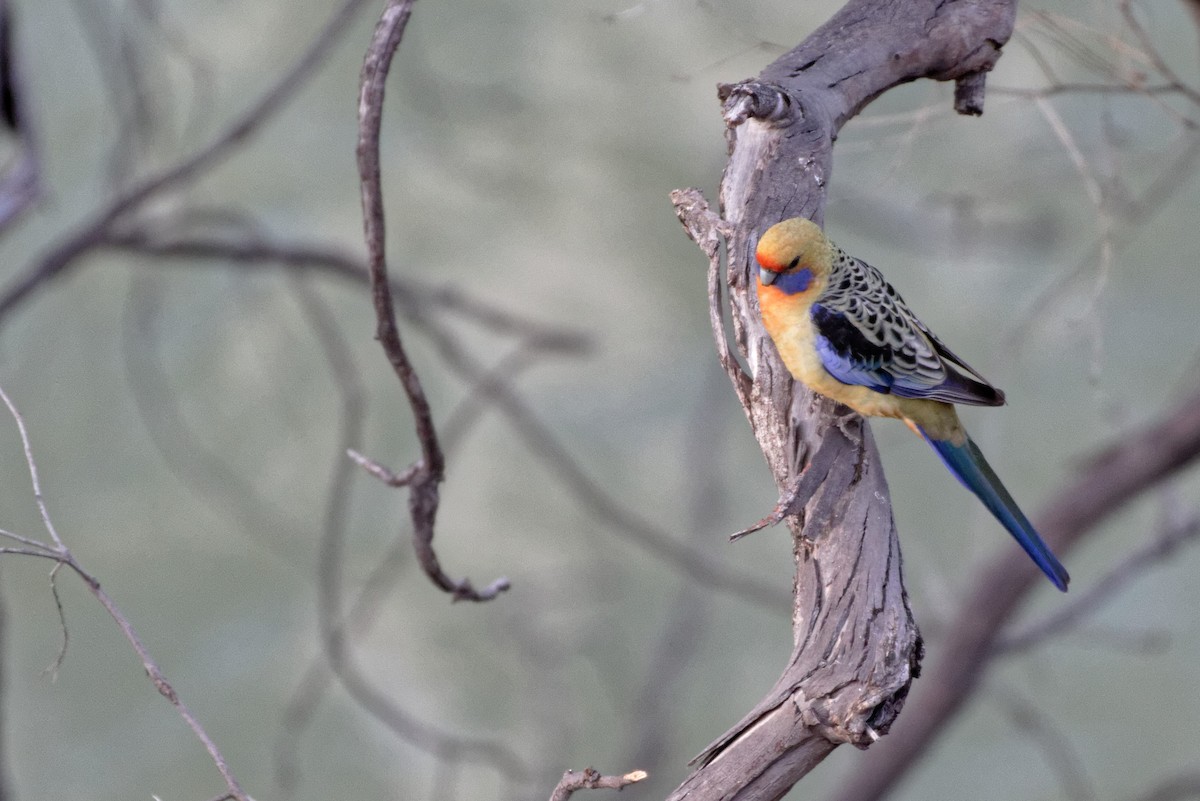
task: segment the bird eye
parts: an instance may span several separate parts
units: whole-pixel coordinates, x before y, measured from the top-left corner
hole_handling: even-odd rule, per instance
[[[791,260],[786,269],[789,270],[796,268],[800,260],[799,255]]]

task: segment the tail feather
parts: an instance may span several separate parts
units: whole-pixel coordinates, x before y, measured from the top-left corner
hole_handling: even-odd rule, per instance
[[[922,431],[923,435],[952,474],[968,489],[976,495],[996,518],[1011,534],[1037,565],[1061,591],[1066,591],[1069,580],[1067,571],[1045,543],[996,475],[974,442],[968,437],[963,446],[956,446],[946,440],[934,440]]]

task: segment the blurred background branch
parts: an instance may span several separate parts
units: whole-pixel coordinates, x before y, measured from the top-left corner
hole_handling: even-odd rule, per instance
[[[789,539],[776,529],[729,547],[726,535],[769,509],[779,496],[713,353],[703,267],[662,206],[668,188],[715,180],[724,164],[712,86],[761,71],[841,6],[646,2],[417,4],[392,70],[379,138],[391,302],[447,461],[437,520],[439,556],[463,575],[506,574],[515,588],[492,605],[448,605],[416,568],[404,495],[358,472],[347,447],[401,471],[421,449],[391,368],[379,359],[354,157],[354,86],[381,2],[212,4],[78,0],[59,5],[0,1],[0,383],[21,400],[59,528],[188,701],[249,795],[262,799],[546,797],[568,766],[640,767],[651,775],[623,792],[642,799],[666,796],[698,749],[755,703],[788,656]],[[1009,392],[1012,410],[967,421],[1016,494],[1050,511],[1094,501],[1075,481],[1147,474],[1138,459],[1172,457],[1179,432],[1141,443],[1195,391],[1194,272],[1197,142],[1195,5],[1093,0],[1025,8],[989,81],[985,116],[956,116],[954,85],[920,81],[883,94],[839,132],[836,171],[824,170],[826,223],[840,244],[880,262],[932,325]],[[905,580],[936,671],[951,663],[974,604],[1013,605],[978,653],[968,694],[885,788],[897,798],[948,797],[966,769],[980,801],[1091,790],[1100,798],[1181,799],[1193,791],[1189,667],[1200,659],[1200,637],[1186,612],[1196,601],[1195,473],[1181,457],[1090,527],[1069,558],[1075,581],[1065,604],[1025,593],[986,598],[995,532],[905,431],[876,426],[905,553]],[[0,759],[4,797],[212,797],[213,762],[148,690],[87,585],[44,576],[53,554],[4,562]],[[834,797],[884,764],[897,736],[862,753],[839,748],[802,791]],[[22,459],[0,460],[8,531],[37,530]],[[731,320],[716,315],[729,369],[747,365]],[[60,610],[71,621],[70,647],[60,665]],[[922,678],[900,719],[919,718]],[[1129,676],[1151,677],[1134,699]],[[1049,757],[1030,760],[1032,735]],[[38,548],[11,540],[6,555]]]

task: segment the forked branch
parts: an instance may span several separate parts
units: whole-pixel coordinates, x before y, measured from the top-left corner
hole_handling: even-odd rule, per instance
[[[698,758],[698,769],[670,796],[674,799],[778,799],[840,743],[866,747],[887,731],[902,705],[921,658],[921,642],[902,583],[899,550],[888,493],[870,430],[860,419],[793,382],[759,320],[749,257],[760,234],[781,219],[803,215],[820,223],[832,164],[832,145],[841,127],[873,99],[896,85],[923,78],[956,81],[956,109],[969,115],[982,112],[985,78],[1013,30],[1016,2],[907,0],[903,2],[852,0],[827,23],[752,80],[719,87],[731,153],[721,186],[721,217],[711,212],[695,190],[677,192],[672,198],[688,232],[710,258],[710,304],[719,353],[784,498],[781,510],[803,510],[787,518],[793,534],[796,576],[793,606],[794,652],[781,677],[764,700]],[[727,311],[720,291],[718,242],[725,242]],[[819,452],[824,480],[801,480]]]

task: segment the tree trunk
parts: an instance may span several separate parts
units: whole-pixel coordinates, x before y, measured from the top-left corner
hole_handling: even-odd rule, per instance
[[[750,81],[720,87],[731,155],[722,181],[720,217],[694,189],[672,194],[684,227],[710,257],[710,303],[718,351],[783,496],[792,534],[796,573],[793,604],[794,650],[781,677],[758,705],[696,759],[697,768],[669,798],[673,799],[778,799],[840,743],[866,748],[886,732],[901,708],[921,658],[921,642],[902,583],[900,552],[886,483],[869,427],[857,416],[795,383],[783,366],[759,318],[751,268],[753,248],[762,232],[782,219],[803,215],[821,223],[834,141],[841,126],[886,89],[921,78],[956,81],[955,108],[965,114],[982,112],[985,73],[992,68],[1014,27],[1015,1],[852,0],[821,28]],[[727,293],[735,354],[726,334],[722,284]],[[726,244],[727,270],[721,281],[719,245]]]

